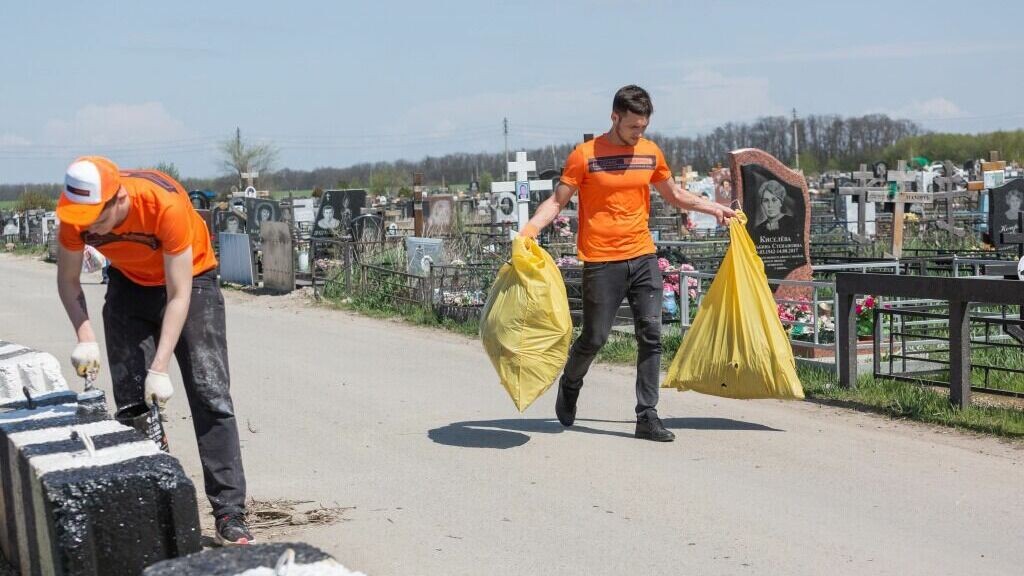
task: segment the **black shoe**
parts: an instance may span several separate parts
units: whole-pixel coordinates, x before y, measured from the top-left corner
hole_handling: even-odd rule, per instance
[[[564,385],[564,381],[560,381],[555,408],[557,418],[563,426],[569,427],[573,425],[576,417],[576,405],[580,389],[572,389],[568,388]]]
[[[665,428],[660,418],[655,416],[648,418],[638,418],[635,433],[636,438],[646,439],[659,442],[672,442],[675,438],[675,434]]]
[[[216,519],[216,543],[221,546],[236,546],[252,544],[254,539],[247,526],[244,515],[240,513],[233,513],[224,515]]]

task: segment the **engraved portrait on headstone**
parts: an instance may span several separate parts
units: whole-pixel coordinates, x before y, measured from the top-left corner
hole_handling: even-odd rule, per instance
[[[274,222],[280,220],[280,207],[277,201],[265,199],[247,198],[245,203],[248,220],[248,231],[253,237],[261,238],[262,236],[260,232],[262,224],[269,221]]]
[[[1014,179],[999,187],[991,189],[989,193],[989,220],[990,240],[998,248],[1006,245],[1001,242],[1001,235],[1005,233],[1015,233],[1020,232],[1019,227],[1018,214],[1024,207],[1024,179]]]
[[[350,227],[353,221],[362,213],[366,200],[366,191],[358,188],[353,190],[329,190],[324,192],[314,224],[312,237],[331,237],[348,236],[351,232]]]
[[[810,199],[806,181],[801,174],[790,169],[768,153],[755,149],[743,149],[729,153],[732,166],[733,179],[737,184],[737,195],[747,219],[746,227],[764,264],[768,279],[811,280],[810,253]],[[777,295],[791,295],[806,296],[806,288],[790,286],[773,287]]]

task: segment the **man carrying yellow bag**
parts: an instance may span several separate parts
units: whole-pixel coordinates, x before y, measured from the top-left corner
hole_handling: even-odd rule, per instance
[[[531,238],[554,220],[579,190],[579,227],[578,256],[583,263],[583,330],[570,351],[559,385],[556,413],[563,426],[572,426],[575,420],[577,399],[590,365],[607,340],[617,311],[624,299],[628,299],[633,314],[638,351],[636,390],[637,438],[666,442],[674,440],[674,434],[666,429],[657,414],[661,350],[662,277],[657,264],[656,251],[648,226],[651,184],[673,207],[713,214],[722,224],[735,214],[732,210],[685,191],[675,183],[661,151],[656,144],[642,137],[654,110],[649,94],[639,86],[629,85],[618,90],[613,99],[610,131],[579,146],[569,155],[558,187],[550,198],[541,204],[521,234]]]

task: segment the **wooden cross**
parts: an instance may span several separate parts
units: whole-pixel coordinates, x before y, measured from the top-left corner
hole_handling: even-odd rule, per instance
[[[875,177],[873,171],[868,170],[866,164],[860,164],[860,170],[854,171],[851,175],[853,179],[858,183],[855,186],[843,187],[838,188],[838,193],[843,196],[853,196],[859,199],[858,209],[857,232],[857,240],[863,242],[867,241],[866,226],[866,210],[867,196],[873,192],[885,192],[888,190],[883,187]]]
[[[901,258],[903,246],[904,218],[904,203],[932,204],[934,196],[930,193],[915,193],[907,191],[908,183],[917,181],[917,171],[907,170],[905,161],[900,159],[897,169],[888,171],[887,179],[891,188],[882,194],[868,193],[868,201],[894,202],[892,233],[891,255],[897,259]]]
[[[516,155],[516,160],[508,162],[508,171],[515,174],[515,181],[497,182],[492,182],[492,192],[498,193],[509,192],[516,192],[518,201],[518,230],[522,230],[529,219],[529,193],[536,191],[547,191],[552,190],[552,180],[528,180],[529,172],[536,172],[536,162],[528,159],[525,151],[518,151]]]
[[[415,237],[422,237],[424,221],[423,214],[423,183],[424,177],[423,173],[414,173],[413,184],[414,230]]]

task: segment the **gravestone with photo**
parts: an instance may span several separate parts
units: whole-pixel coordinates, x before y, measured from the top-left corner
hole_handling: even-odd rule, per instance
[[[747,226],[769,279],[812,280],[812,273],[810,255],[810,203],[808,187],[802,174],[791,169],[763,150],[747,148],[734,151],[729,154],[736,196],[748,219]],[[807,288],[780,286],[773,290],[780,296],[805,296]]]
[[[270,199],[252,198],[245,198],[245,209],[247,217],[247,231],[253,238],[258,240],[262,238],[261,231],[261,225],[265,222],[281,222],[281,209],[278,202]]]
[[[362,189],[349,189],[345,190],[328,190],[323,194],[313,227],[312,236],[316,238],[349,237],[352,233],[351,227],[353,220],[362,214],[366,201],[367,191]]]
[[[443,240],[434,238],[405,237],[405,243],[407,258],[407,272],[412,275],[424,277],[429,275],[432,266],[444,265],[444,251]]]
[[[455,200],[452,195],[444,194],[426,196],[424,204],[425,235],[430,236],[442,236],[450,233],[456,218],[456,211]]]
[[[212,215],[214,229],[218,233],[241,234],[246,232],[247,219],[245,214],[238,210],[232,209],[222,209],[218,208],[213,210]]]
[[[491,207],[493,208],[493,218],[492,222],[496,224],[513,223],[517,222],[517,202],[515,192],[499,192],[492,195]]]
[[[991,243],[998,248],[1006,247],[1010,244],[1005,243],[1002,235],[1020,233],[1018,215],[1024,208],[1024,179],[1013,179],[998,187],[989,190],[989,234]]]

